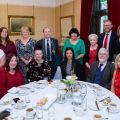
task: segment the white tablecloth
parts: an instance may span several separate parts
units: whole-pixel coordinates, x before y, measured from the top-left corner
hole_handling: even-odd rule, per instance
[[[87,93],[86,97],[87,103],[87,110],[84,115],[80,116],[76,115],[74,111],[73,112],[73,107],[70,100],[68,100],[63,104],[59,104],[55,101],[51,106],[52,107],[54,107],[55,111],[55,120],[64,120],[65,117],[71,117],[72,119],[73,120],[93,120],[93,115],[97,113],[102,115],[104,119],[105,118],[108,118],[108,120],[120,120],[120,112],[116,113],[108,113],[106,106],[102,106],[103,109],[98,111],[94,111],[90,109],[89,108],[89,104],[93,102],[95,102],[96,96],[93,91],[94,88],[93,88],[88,85],[87,86]],[[47,86],[43,89],[36,89],[35,87],[35,92],[30,92],[30,89],[29,92],[29,97],[31,102],[30,103],[26,103],[26,107],[25,108],[20,110],[18,109],[14,109],[15,111],[15,113],[18,117],[17,116],[16,120],[21,120],[26,114],[26,109],[32,107],[34,108],[35,107],[37,102],[43,97],[49,95],[53,96],[57,95],[57,89],[52,87],[53,86]],[[120,109],[120,99],[116,96],[110,91],[104,88],[102,88],[105,94],[104,96],[99,96],[99,100],[103,99],[104,98],[109,97],[113,100],[111,101],[117,104],[117,108]],[[17,98],[18,97],[22,99],[25,99],[25,96],[22,96],[17,93],[15,94],[8,93],[0,100],[4,101],[8,101],[7,100],[11,101],[13,98]],[[48,110],[44,110],[43,113],[43,120],[48,120]],[[8,108],[12,109],[13,107],[14,106],[9,104],[7,105],[0,106],[0,110],[2,110],[6,108]],[[33,119],[36,120],[37,120],[37,118]],[[87,84],[86,82],[85,84]]]

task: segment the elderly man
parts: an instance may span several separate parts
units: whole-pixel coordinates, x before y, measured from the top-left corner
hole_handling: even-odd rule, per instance
[[[59,66],[60,59],[59,61],[58,48],[58,40],[54,38],[51,37],[51,31],[49,27],[45,27],[43,30],[44,38],[38,41],[36,44],[35,49],[37,47],[38,48],[42,48],[45,59],[48,61],[51,67],[51,71],[52,73],[51,78],[53,78],[55,73],[57,69],[58,64]]]
[[[114,57],[113,54],[114,56],[113,49],[113,43],[115,42],[116,36],[117,38],[116,32],[112,31],[112,26],[113,28],[112,22],[110,20],[106,20],[105,22],[104,20],[104,32],[100,34],[98,42],[100,49],[102,47],[106,48],[109,52],[109,56],[108,60],[112,62],[114,61]]]
[[[95,62],[91,65],[90,70],[90,79],[89,81],[93,83],[96,83],[108,89],[110,89],[111,85],[111,82],[114,71],[115,68],[113,63],[107,61],[109,56],[109,54],[107,50],[108,49],[102,48],[101,48],[98,53],[98,59],[100,60]]]
[[[6,56],[2,49],[0,49],[0,98],[7,93],[6,82],[7,79],[6,74],[4,67],[6,59]]]

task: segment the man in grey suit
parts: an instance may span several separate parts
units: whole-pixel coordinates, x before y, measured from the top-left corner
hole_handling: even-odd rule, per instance
[[[43,51],[44,57],[46,61],[48,61],[49,64],[51,68],[51,78],[53,78],[57,69],[57,66],[59,66],[60,62],[59,54],[58,49],[58,40],[54,38],[51,37],[51,29],[49,27],[45,27],[43,30],[44,38],[38,41],[36,44],[35,48],[38,47],[36,48],[41,48]]]
[[[95,62],[91,65],[90,70],[90,79],[89,81],[93,83],[96,83],[108,89],[110,89],[111,85],[111,81],[113,76],[114,70],[115,69],[114,64],[108,61],[107,61],[109,57],[109,51],[108,53],[107,49],[103,48],[101,48],[98,53],[98,60],[100,60]]]

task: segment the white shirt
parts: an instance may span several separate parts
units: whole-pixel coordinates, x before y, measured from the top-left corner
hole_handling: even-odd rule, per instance
[[[101,47],[104,47],[104,44],[106,36],[108,34],[108,35],[107,48],[105,49],[109,50],[109,44],[112,31],[112,30],[108,33],[106,33],[105,34],[103,42],[103,46]]]
[[[99,64],[104,64],[101,66],[101,70],[102,72],[105,67],[107,63],[107,61],[103,63],[99,63],[98,67],[101,65]]]
[[[46,39],[45,40],[45,45],[46,55],[47,57],[47,40],[48,40],[50,51],[50,62],[52,60],[51,55],[51,42],[50,38]]]

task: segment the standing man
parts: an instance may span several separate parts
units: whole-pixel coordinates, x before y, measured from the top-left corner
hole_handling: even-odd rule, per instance
[[[105,22],[104,20],[104,32],[100,34],[98,42],[100,49],[102,47],[106,48],[109,52],[109,59],[108,60],[112,62],[114,61],[114,57],[113,54],[114,56],[113,50],[113,46],[114,40],[115,40],[117,36],[115,32],[112,31],[112,26],[113,28],[112,22],[110,20],[106,20]]]
[[[106,88],[109,89],[111,88],[111,81],[113,76],[114,70],[115,69],[114,64],[108,61],[107,62],[109,55],[109,54],[107,50],[108,49],[102,48],[101,47],[98,53],[98,60],[100,60],[95,62],[91,65],[90,70],[90,78],[89,82],[95,83],[101,85],[101,86]]]
[[[38,41],[36,44],[35,49],[37,47],[38,48],[42,48],[45,59],[48,61],[51,67],[51,78],[53,79],[57,69],[57,65],[58,66],[60,61],[59,57],[58,46],[58,40],[56,39],[51,37],[51,31],[49,27],[45,27],[43,30],[44,38]]]

